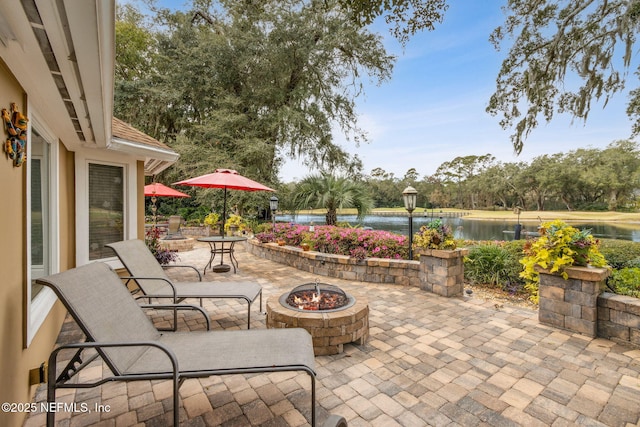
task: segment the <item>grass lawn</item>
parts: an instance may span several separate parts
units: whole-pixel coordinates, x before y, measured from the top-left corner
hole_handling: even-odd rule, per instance
[[[569,222],[581,222],[585,221],[592,222],[640,222],[640,213],[614,212],[570,211],[522,211],[520,215],[520,220],[525,221],[530,220],[535,221],[539,220],[548,221],[559,219]],[[510,220],[517,221],[518,216],[511,211],[482,211],[477,210],[469,211],[470,215],[464,217],[470,219],[483,219]]]
[[[561,219],[570,222],[627,222],[629,223],[640,222],[640,213],[615,212],[569,211],[522,211],[520,215],[520,221],[549,221],[557,219]],[[435,209],[434,212],[461,212],[470,213],[464,217],[468,219],[498,220],[505,221],[517,221],[518,217],[513,211],[470,210],[450,209],[445,208],[443,209]],[[373,215],[377,212],[396,212],[399,214],[406,214],[406,210],[402,207],[397,207],[393,208],[377,208],[373,210]],[[299,213],[305,213],[321,215],[325,214],[325,211],[321,209],[309,210],[299,211]],[[346,215],[356,215],[356,209],[343,209],[337,214]],[[424,212],[423,208],[419,208],[413,213],[415,214]]]

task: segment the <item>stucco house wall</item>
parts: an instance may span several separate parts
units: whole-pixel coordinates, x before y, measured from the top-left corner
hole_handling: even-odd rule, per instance
[[[51,290],[45,289],[31,299],[31,279],[38,274],[51,274],[96,260],[89,254],[90,164],[114,165],[123,171],[123,239],[142,238],[144,234],[144,178],[157,174],[175,162],[179,156],[166,145],[113,117],[113,85],[115,0],[74,2],[71,9],[67,0],[52,2],[22,0],[0,13],[0,108],[9,109],[12,102],[29,118],[28,160],[19,168],[2,152],[0,156],[0,223],[2,227],[0,257],[0,363],[3,377],[0,386],[0,401],[11,403],[31,402],[36,387],[29,382],[29,372],[46,362],[60,331],[66,312]],[[35,272],[32,246],[33,222],[32,203],[33,181],[37,189],[47,188],[49,203],[49,230],[36,235],[46,235],[49,252],[46,267]],[[25,420],[25,412],[0,412],[0,426],[20,427]],[[106,254],[99,259],[118,269],[116,258]],[[31,163],[34,157],[49,168],[45,171]],[[6,140],[5,126],[0,126],[0,143]],[[31,138],[37,138],[38,144],[32,144]],[[37,150],[46,151],[46,158]]]
[[[0,269],[2,277],[0,283],[0,366],[2,366],[3,378],[0,390],[0,402],[28,402],[34,389],[28,385],[29,369],[39,366],[53,346],[66,313],[60,303],[56,303],[44,322],[26,348],[26,325],[27,319],[25,299],[27,298],[25,287],[27,278],[26,211],[26,167],[14,167],[11,160],[3,154],[0,163],[1,200],[0,207],[0,222],[2,226],[2,244],[0,250]],[[67,194],[69,188],[73,189],[73,180],[69,181],[69,175],[61,174],[61,186],[67,190],[60,193],[65,194],[61,201],[61,217],[66,218],[61,229],[65,236],[60,258],[61,265],[68,269],[72,264],[72,253],[67,236],[73,237],[73,191],[70,191],[71,197]],[[28,97],[4,62],[0,62],[0,108],[8,108],[12,102],[16,103],[20,111],[29,113],[26,108]],[[7,426],[20,425],[23,415],[0,412],[0,425]],[[60,170],[66,170],[74,158],[66,153],[61,158]],[[2,129],[2,143],[6,139]]]

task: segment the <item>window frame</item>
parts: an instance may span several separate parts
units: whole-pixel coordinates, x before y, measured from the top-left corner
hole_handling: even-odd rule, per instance
[[[31,210],[31,186],[32,170],[31,166],[32,154],[32,136],[34,128],[48,145],[49,152],[48,161],[48,175],[42,181],[47,183],[49,216],[46,239],[49,244],[47,260],[50,269],[49,274],[59,273],[60,267],[60,243],[59,206],[59,142],[57,137],[46,125],[36,112],[31,109],[31,117],[28,125],[26,171],[27,188],[26,193],[26,252],[25,256],[27,264],[26,273],[26,318],[25,349],[29,346],[48,315],[57,299],[53,291],[47,287],[43,289],[32,299],[32,277],[31,242],[32,234],[31,223],[32,219]]]
[[[76,153],[76,267],[97,261],[104,262],[115,269],[124,268],[116,256],[93,260],[89,260],[89,164],[98,164],[119,167],[123,167],[123,239],[137,238],[137,193],[136,189],[137,181],[137,163],[135,159],[130,159],[119,154],[103,150],[98,151],[84,149]]]

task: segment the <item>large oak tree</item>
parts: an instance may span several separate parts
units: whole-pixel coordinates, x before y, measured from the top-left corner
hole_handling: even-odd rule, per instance
[[[513,130],[512,141],[516,152],[520,152],[527,136],[538,124],[540,120],[551,121],[556,113],[566,113],[578,119],[586,121],[594,100],[601,100],[604,105],[614,94],[625,90],[629,72],[638,65],[632,61],[637,49],[637,34],[639,29],[640,0],[509,0],[505,8],[506,15],[505,23],[493,32],[491,39],[498,49],[506,44],[509,49],[498,76],[496,91],[491,98],[487,110],[492,114],[502,116],[501,124],[504,128]],[[634,134],[640,132],[640,90],[634,89],[627,112],[637,122],[633,127]]]

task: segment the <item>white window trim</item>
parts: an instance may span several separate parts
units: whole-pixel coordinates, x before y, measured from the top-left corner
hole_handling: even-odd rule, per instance
[[[98,151],[94,149],[84,149],[76,153],[75,161],[76,191],[76,266],[86,265],[90,262],[99,261],[106,263],[116,270],[124,267],[115,256],[98,260],[89,260],[89,254],[89,163],[100,164],[122,167],[124,178],[124,207],[124,240],[137,238],[137,163],[135,159],[127,157],[103,150]]]
[[[26,166],[27,183],[31,183],[31,142],[32,131],[34,127],[49,145],[49,175],[45,178],[48,183],[50,224],[47,237],[50,243],[49,258],[50,274],[58,273],[60,268],[59,223],[59,150],[58,139],[30,105],[30,120],[28,130],[27,153]],[[32,302],[31,295],[32,287],[31,262],[31,186],[27,184],[27,192],[26,199],[27,203],[26,214],[26,257],[27,262],[26,281],[27,296],[26,301],[26,348],[30,345],[37,332],[51,310],[57,298],[52,290],[47,287],[43,288]]]

